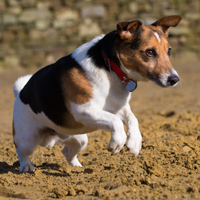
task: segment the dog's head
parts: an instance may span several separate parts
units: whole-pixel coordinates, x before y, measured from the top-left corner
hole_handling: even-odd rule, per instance
[[[167,39],[170,27],[174,27],[178,25],[182,18],[181,16],[177,15],[163,18],[150,25],[144,25],[138,20],[130,22],[121,22],[117,24],[117,31],[119,36],[115,46],[116,48],[117,54],[121,62],[122,68],[129,77],[136,81],[142,80],[143,81],[147,80],[151,80],[162,87],[175,86],[179,80],[178,74],[174,69],[169,59],[171,52],[171,47],[169,44]]]

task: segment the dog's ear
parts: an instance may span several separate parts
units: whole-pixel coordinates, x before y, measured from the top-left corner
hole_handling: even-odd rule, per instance
[[[173,15],[175,16],[170,16],[162,18],[159,20],[153,23],[152,26],[156,26],[160,28],[164,33],[168,38],[169,31],[169,28],[172,27],[176,27],[178,25],[182,18],[182,16],[178,15]]]
[[[133,38],[138,29],[142,24],[142,22],[138,20],[134,20],[136,21],[128,22],[119,22],[117,25],[117,31],[122,40],[131,41]]]

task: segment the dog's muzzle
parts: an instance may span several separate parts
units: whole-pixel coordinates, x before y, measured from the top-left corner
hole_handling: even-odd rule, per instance
[[[173,86],[178,83],[179,79],[180,80],[178,76],[174,74],[173,74],[169,76],[167,80],[167,85]]]

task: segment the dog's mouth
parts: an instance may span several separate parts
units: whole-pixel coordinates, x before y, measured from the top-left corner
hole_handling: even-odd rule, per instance
[[[149,80],[153,81],[156,84],[162,87],[166,87],[175,86],[177,85],[179,80],[180,80],[178,75],[176,74],[166,74],[162,75],[158,74],[151,75],[153,74],[148,74],[147,76]]]

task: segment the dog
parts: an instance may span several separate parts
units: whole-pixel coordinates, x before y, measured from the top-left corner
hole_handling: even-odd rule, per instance
[[[123,147],[125,143],[130,152],[136,156],[139,154],[142,144],[142,137],[139,128],[138,122],[131,110],[129,103],[131,97],[131,93],[137,86],[137,81],[146,81],[150,80],[160,86],[164,87],[175,86],[179,80],[179,76],[172,66],[169,59],[171,48],[167,40],[170,27],[176,27],[182,19],[180,15],[175,15],[162,18],[150,25],[143,25],[141,21],[137,20],[129,22],[121,22],[117,24],[117,29],[105,35],[98,36],[89,42],[84,44],[78,48],[71,54],[60,59],[56,62],[41,69],[33,75],[28,75],[20,78],[15,82],[14,87],[15,101],[13,115],[13,137],[20,164],[20,172],[34,171],[35,169],[28,156],[32,154],[37,145],[48,147],[52,147],[57,141],[61,139],[65,145],[62,152],[71,166],[82,166],[78,160],[77,155],[87,146],[88,140],[86,133],[91,132],[97,129],[107,129],[111,131],[111,138],[109,146],[113,154],[118,153]],[[124,125],[127,125],[127,134],[124,129]]]

